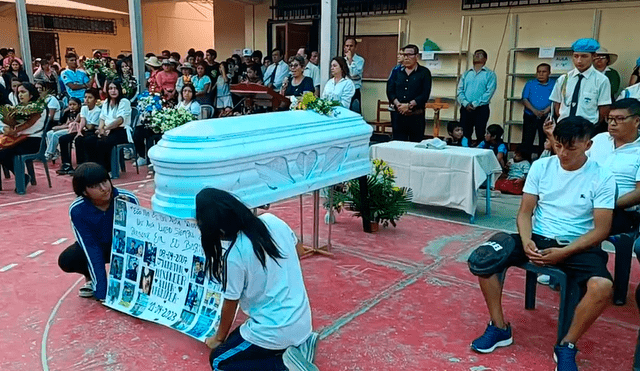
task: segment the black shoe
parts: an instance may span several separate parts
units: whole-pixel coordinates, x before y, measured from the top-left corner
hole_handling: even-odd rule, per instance
[[[59,175],[62,175],[73,174],[74,170],[70,164],[62,164],[61,168],[55,172]]]

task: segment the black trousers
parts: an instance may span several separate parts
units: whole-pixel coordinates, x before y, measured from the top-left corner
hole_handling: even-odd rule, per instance
[[[535,149],[535,153],[541,154],[543,150],[544,146],[544,142],[546,138],[544,132],[543,127],[546,117],[539,118],[534,115],[530,115],[525,113],[523,116],[523,121],[522,144],[532,151]],[[533,145],[535,138],[537,132],[539,139],[538,146],[534,147]]]
[[[253,371],[257,370],[266,371],[286,371],[287,367],[284,364],[282,357],[284,350],[269,350],[250,343],[243,339],[238,326],[228,337],[226,341],[210,353],[210,365],[214,371],[220,370],[225,371]]]
[[[58,264],[62,271],[69,273],[78,273],[84,275],[89,281],[91,278],[88,266],[88,260],[84,251],[80,245],[76,242],[67,248],[59,255]],[[103,256],[105,263],[110,263],[111,247],[107,244],[106,246],[102,246]]]
[[[353,97],[351,102],[350,109],[355,112],[360,113],[362,112],[362,104],[361,93],[361,89],[356,89]]]
[[[148,128],[140,126],[136,128],[133,134],[133,139],[136,149],[137,155],[143,158],[147,159],[147,152],[150,148],[147,148],[147,139],[157,134],[154,131]]]
[[[12,172],[14,172],[14,157],[21,155],[34,154],[39,151],[42,138],[37,138],[29,137],[13,147],[4,149],[0,149],[0,163],[4,168],[8,169]]]
[[[463,128],[463,134],[470,142],[472,139],[472,135],[475,127],[476,139],[483,142],[488,120],[490,116],[490,112],[489,105],[484,105],[475,108],[474,110],[468,111],[465,107],[461,107],[460,121]]]
[[[393,140],[416,142],[421,142],[424,138],[424,132],[426,124],[425,119],[424,112],[421,114],[407,116],[396,113],[395,118],[392,122],[393,134],[392,132]]]
[[[117,128],[119,129],[112,130],[108,136],[104,137],[93,136],[85,138],[84,142],[85,150],[89,161],[95,162],[103,166],[107,171],[111,171],[111,152],[114,147],[119,144],[123,144],[128,142],[127,134],[125,128]]]

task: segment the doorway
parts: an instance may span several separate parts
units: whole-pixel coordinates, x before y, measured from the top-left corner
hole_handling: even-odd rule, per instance
[[[275,47],[282,49],[284,53],[285,61],[292,56],[295,56],[300,47],[307,47],[311,51],[318,50],[319,44],[319,23],[316,19],[311,22],[297,23],[289,22],[275,26]]]

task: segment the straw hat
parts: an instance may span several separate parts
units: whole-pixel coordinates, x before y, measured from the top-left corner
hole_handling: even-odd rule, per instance
[[[607,49],[603,47],[600,47],[596,52],[596,54],[601,55],[607,55],[609,56],[609,60],[608,65],[611,65],[615,63],[618,58],[618,55],[614,53],[609,53]]]
[[[161,63],[156,56],[151,56],[144,63],[152,67],[160,67],[161,65]]]
[[[190,69],[193,74],[195,71],[195,69],[191,63],[187,62],[185,62],[180,68],[180,70],[186,69]]]

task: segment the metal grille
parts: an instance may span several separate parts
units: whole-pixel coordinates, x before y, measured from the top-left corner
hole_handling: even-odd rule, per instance
[[[338,16],[365,16],[395,14],[402,14],[406,12],[407,4],[407,0],[338,0]],[[320,17],[320,0],[272,0],[272,20],[294,20],[317,19]]]
[[[80,33],[107,34],[115,35],[117,31],[116,23],[114,19],[106,19],[79,17],[71,16],[34,13],[28,13],[27,17],[29,30],[58,31]]]
[[[462,5],[462,10],[469,10],[493,8],[534,5],[552,5],[564,3],[571,3],[601,1],[624,1],[622,0],[513,0],[509,1],[491,0],[463,0]]]

